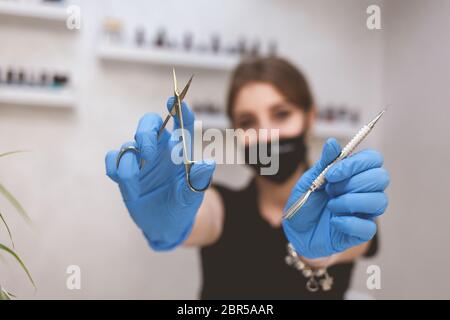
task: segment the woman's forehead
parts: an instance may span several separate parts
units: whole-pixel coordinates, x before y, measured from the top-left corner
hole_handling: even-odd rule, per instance
[[[250,112],[254,112],[255,110],[262,111],[265,109],[268,109],[275,105],[285,101],[285,98],[272,84],[263,82],[256,82],[247,84],[240,89],[235,101],[234,113]]]

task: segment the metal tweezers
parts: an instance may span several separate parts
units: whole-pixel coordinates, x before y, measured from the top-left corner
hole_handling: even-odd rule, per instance
[[[181,129],[181,135],[183,146],[183,155],[185,170],[185,175],[188,187],[194,192],[203,192],[208,189],[211,183],[211,178],[206,186],[202,188],[198,188],[194,187],[190,179],[190,174],[191,168],[196,162],[188,158],[188,149],[185,134],[184,122],[182,112],[182,102],[189,88],[193,78],[192,75],[180,94],[178,90],[177,80],[176,76],[175,69],[173,69],[173,74],[174,92],[175,100],[173,105],[170,110],[169,115],[167,115],[161,127],[158,132],[157,139],[159,139],[162,133],[168,122],[172,116],[177,116],[179,120]],[[126,152],[132,152],[138,155],[141,153],[138,148],[134,146],[129,146],[121,149],[119,152],[116,163],[117,169],[119,166],[119,164],[122,157]],[[140,163],[140,168],[142,168],[144,164],[142,157]]]

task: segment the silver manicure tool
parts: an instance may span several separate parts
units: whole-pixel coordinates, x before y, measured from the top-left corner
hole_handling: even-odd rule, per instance
[[[289,219],[294,216],[307,201],[310,195],[316,190],[322,186],[325,182],[325,176],[328,170],[336,163],[344,159],[350,155],[356,148],[367,136],[381,117],[385,112],[387,110],[383,110],[371,121],[367,124],[362,127],[358,132],[342,150],[338,157],[329,164],[318,176],[312,183],[307,191],[283,214],[283,219]]]

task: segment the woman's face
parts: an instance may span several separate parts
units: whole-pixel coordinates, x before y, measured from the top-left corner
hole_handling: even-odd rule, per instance
[[[306,122],[312,121],[306,118],[307,114],[297,106],[288,102],[284,96],[271,84],[262,82],[255,82],[246,85],[239,90],[236,98],[232,116],[234,122],[235,128],[240,128],[245,131],[251,129],[279,129],[279,138],[290,138],[300,135],[305,129]]]

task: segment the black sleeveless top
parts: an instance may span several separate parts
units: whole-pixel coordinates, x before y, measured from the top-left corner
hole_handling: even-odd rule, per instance
[[[220,239],[214,244],[201,249],[203,280],[203,287],[201,293],[201,299],[342,299],[349,286],[354,263],[347,263],[333,266],[328,269],[329,273],[335,280],[332,289],[327,292],[320,290],[311,294],[306,288],[306,278],[296,269],[287,265],[285,261],[287,240],[281,227],[275,228],[261,218],[257,203],[257,191],[255,181],[254,180],[242,191],[233,191],[222,186],[213,186],[221,195],[225,208],[225,219],[223,232]],[[377,240],[375,236],[366,257],[374,255],[377,249]]]

